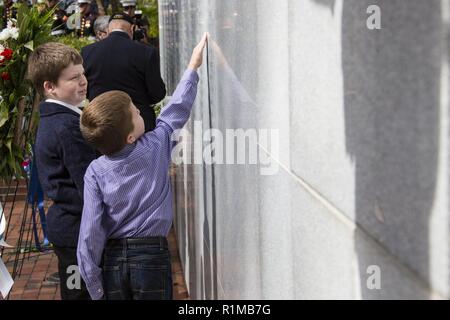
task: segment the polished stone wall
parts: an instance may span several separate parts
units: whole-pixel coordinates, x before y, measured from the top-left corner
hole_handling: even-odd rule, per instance
[[[183,266],[191,298],[203,299],[353,299],[446,298],[450,297],[449,147],[449,30],[450,0],[160,0],[160,35],[162,72],[170,94],[174,89],[203,30],[211,33],[204,64],[199,71],[201,82],[192,116],[183,133],[177,154],[183,156],[184,162],[175,161],[172,184],[175,207],[175,224]],[[379,17],[381,30],[368,28],[368,21]],[[233,136],[245,133],[243,146]],[[375,4],[381,12],[371,11]]]

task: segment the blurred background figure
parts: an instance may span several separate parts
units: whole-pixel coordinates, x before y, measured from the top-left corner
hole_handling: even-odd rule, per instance
[[[47,6],[46,0],[37,0],[36,2],[36,6],[38,9],[40,13],[45,12],[46,12],[46,11],[48,7],[48,4]]]
[[[101,0],[101,2],[105,12],[106,13],[110,4],[110,0]]]
[[[108,27],[110,15],[105,15],[107,16],[100,16],[95,20],[94,25],[94,29],[96,41],[100,41],[108,36]]]
[[[129,16],[133,19],[133,40],[134,40],[148,44],[148,32],[149,22],[147,17],[143,16],[142,11],[137,9],[136,4],[136,0],[123,0],[121,1],[123,12]]]
[[[14,4],[13,0],[3,0],[3,5],[2,24],[2,29],[6,28],[7,26],[8,21],[12,20],[14,19],[15,21],[17,14],[17,10],[11,6]]]
[[[66,12],[63,8],[64,8],[63,4],[57,0],[47,0],[47,7],[46,11],[51,10],[55,8],[52,27],[51,35],[56,36],[63,35],[67,33],[66,21],[67,21],[68,16]]]
[[[134,17],[136,8],[136,0],[121,0],[120,2],[122,6],[123,10],[123,12],[127,14],[131,17]]]
[[[79,11],[77,0],[70,0],[64,1],[65,0],[61,1],[62,5],[62,6],[65,10],[68,16],[70,16],[75,13]]]
[[[87,0],[78,0],[78,4],[80,12],[80,27],[77,31],[77,35],[81,38],[88,37],[95,38],[94,25],[96,19],[98,15],[96,9],[96,5],[91,2],[93,1]]]

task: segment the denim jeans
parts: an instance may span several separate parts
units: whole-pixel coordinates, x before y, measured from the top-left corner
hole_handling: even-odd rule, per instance
[[[122,240],[122,243],[114,243],[108,242],[103,255],[103,280],[105,295],[104,299],[111,300],[167,300],[172,299],[172,281],[170,253],[168,249],[167,240],[161,237],[154,237],[150,242],[142,239],[142,243],[132,243]]]

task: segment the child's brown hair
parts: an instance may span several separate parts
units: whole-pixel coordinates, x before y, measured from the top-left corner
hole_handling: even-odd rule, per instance
[[[85,139],[102,153],[106,155],[111,155],[118,152],[124,148],[127,143],[127,137],[133,131],[134,127],[132,120],[131,103],[131,98],[125,92],[115,90],[104,93],[96,97],[84,110],[80,119],[80,126],[82,134]]]
[[[67,68],[72,63],[75,65],[82,64],[83,60],[77,50],[61,43],[53,42],[48,42],[37,47],[30,56],[28,62],[27,78],[30,79],[34,87],[43,98],[44,96],[44,82],[48,80],[56,85],[63,69]]]

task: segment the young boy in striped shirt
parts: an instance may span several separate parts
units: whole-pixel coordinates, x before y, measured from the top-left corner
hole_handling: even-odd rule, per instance
[[[170,102],[162,111],[154,131],[144,134],[144,121],[126,93],[119,91],[109,91],[95,98],[83,112],[80,123],[81,131],[85,139],[105,155],[90,163],[85,176],[84,203],[77,254],[81,276],[84,280],[92,299],[172,299],[172,283],[170,258],[166,237],[170,229],[173,217],[168,169],[171,161],[171,152],[174,146],[171,136],[174,131],[183,127],[189,117],[197,92],[198,76],[196,70],[202,65],[202,57],[207,38],[206,33],[194,50],[189,65],[175,91]]]

